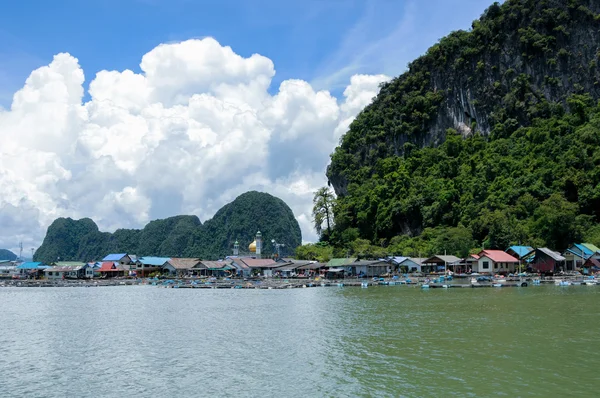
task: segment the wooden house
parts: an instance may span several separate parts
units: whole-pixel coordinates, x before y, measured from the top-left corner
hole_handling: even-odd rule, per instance
[[[435,255],[424,260],[422,266],[423,272],[436,272],[440,271],[444,273],[445,269],[452,270],[459,264],[461,263],[461,259],[455,256],[451,255]]]
[[[478,253],[477,268],[472,270],[475,272],[482,273],[501,274],[514,273],[519,268],[519,260],[511,255],[501,250],[484,250]]]
[[[192,269],[201,263],[201,260],[197,258],[172,258],[167,261],[163,267],[163,271],[171,275],[181,277],[185,276],[190,274]]]
[[[545,273],[553,273],[564,269],[566,259],[559,253],[546,248],[537,248],[521,258],[527,262],[527,269],[530,271]]]

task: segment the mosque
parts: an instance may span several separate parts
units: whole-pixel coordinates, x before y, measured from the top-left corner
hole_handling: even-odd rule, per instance
[[[251,256],[261,260],[262,247],[263,247],[262,235],[260,231],[256,232],[255,240],[248,246],[248,250]],[[234,248],[233,253],[234,256],[239,256],[239,242],[236,240],[234,244]]]

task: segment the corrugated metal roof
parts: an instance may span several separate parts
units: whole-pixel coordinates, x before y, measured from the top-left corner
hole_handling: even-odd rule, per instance
[[[585,264],[589,266],[590,265],[591,265],[597,268],[600,268],[600,263],[597,259],[593,258],[591,258],[587,260]]]
[[[41,262],[25,262],[16,267],[18,268],[16,269],[39,269],[42,264]]]
[[[154,257],[148,256],[150,257],[142,257],[138,258],[138,262],[144,265],[161,266],[162,266],[170,260],[170,258],[162,257]]]
[[[120,261],[123,257],[127,256],[127,253],[120,253],[118,254],[110,254],[106,256],[106,257],[102,259],[103,262],[108,261]]]
[[[282,265],[271,259],[267,259],[245,258],[241,258],[240,260],[244,262],[248,267],[253,268],[274,268]]]
[[[566,250],[564,254],[570,253],[574,255],[575,256],[586,259],[590,257],[595,253],[583,244],[574,244]]]
[[[556,261],[565,261],[565,257],[561,256],[560,253],[553,251],[547,248],[540,248],[536,249],[539,250],[546,254],[547,255],[552,258]]]
[[[357,266],[381,266],[387,264],[385,261],[381,260],[376,260],[372,261],[366,260],[358,260],[360,261],[356,261],[348,265]]]
[[[81,269],[80,266],[55,266],[45,269],[45,272],[73,272],[78,270]]]
[[[515,246],[511,246],[505,251],[511,250],[520,258],[533,251],[533,248],[528,246],[524,246],[514,245]]]
[[[228,261],[204,261],[204,260],[200,262],[203,266],[209,269],[224,269],[232,263]]]
[[[490,258],[493,262],[505,262],[518,263],[519,261],[518,259],[503,251],[499,250],[484,250],[478,254],[481,257],[486,257]]]
[[[201,260],[196,258],[172,258],[167,262],[173,266],[173,268],[183,270],[190,269],[194,267],[201,262]]]
[[[358,259],[356,258],[333,258],[327,263],[327,267],[335,268],[340,267],[342,267],[354,262]]]
[[[306,269],[318,269],[326,266],[326,264],[324,263],[315,262],[313,263],[301,266],[297,269],[305,270]]]
[[[301,265],[299,264],[289,263],[282,266],[277,267],[275,270],[278,271],[289,271],[297,269],[301,267]]]
[[[112,271],[117,270],[117,266],[116,266],[115,262],[111,261],[106,261],[108,262],[103,262],[99,270],[97,271],[101,272]]]
[[[461,259],[455,256],[451,255],[436,255],[423,260],[423,263],[437,263],[444,262],[448,264],[450,264],[457,263],[461,261]]]
[[[55,262],[56,266],[63,267],[78,267],[86,265],[86,263],[73,261],[65,261],[61,262]]]
[[[588,243],[582,243],[582,245],[586,247],[590,250],[595,253],[599,253],[600,255],[600,248],[592,244]]]

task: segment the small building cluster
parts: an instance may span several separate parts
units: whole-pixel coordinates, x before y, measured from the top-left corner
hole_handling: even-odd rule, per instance
[[[137,256],[126,253],[107,254],[102,260],[91,262],[56,262],[49,264],[0,260],[0,277],[23,278],[45,278],[50,280],[128,277],[146,277],[160,275],[175,277],[201,276],[210,277],[308,277],[319,276],[330,279],[349,277],[372,277],[403,273],[434,273],[447,272],[461,274],[513,274],[521,272],[554,273],[574,271],[589,274],[600,270],[600,248],[588,243],[573,244],[561,254],[546,248],[534,248],[526,246],[511,246],[506,251],[486,249],[462,259],[451,255],[436,255],[425,258],[395,256],[376,260],[367,260],[356,258],[335,258],[326,263],[273,256],[273,258],[261,258],[262,236],[258,231],[255,241],[249,244],[249,255],[240,255],[239,244],[235,242],[232,256],[216,261],[205,260],[198,258],[188,258]]]
[[[472,254],[465,258],[461,258],[451,255],[435,255],[427,258],[394,256],[383,259],[371,261],[360,260],[356,258],[346,258],[332,259],[326,266],[326,273],[334,275],[366,277],[397,273],[431,273],[448,272],[462,274],[496,274],[507,275],[521,272],[540,273],[581,272],[585,274],[600,271],[600,248],[588,243],[574,244],[561,254],[548,248],[534,248],[527,246],[511,246],[506,251],[485,249],[476,254]]]

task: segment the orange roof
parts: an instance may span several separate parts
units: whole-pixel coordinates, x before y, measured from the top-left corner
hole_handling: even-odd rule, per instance
[[[484,250],[478,254],[481,258],[482,257],[484,256],[489,258],[493,261],[496,262],[513,262],[518,263],[519,261],[518,259],[505,252],[501,250]]]
[[[114,262],[110,261],[106,262],[103,262],[99,270],[99,272],[113,271],[116,270],[116,266],[115,266]]]

